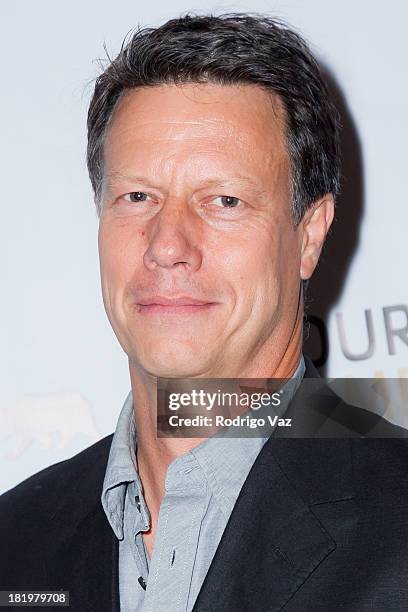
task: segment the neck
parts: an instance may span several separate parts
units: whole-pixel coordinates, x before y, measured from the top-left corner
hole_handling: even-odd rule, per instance
[[[143,370],[138,364],[132,363],[129,359],[129,367],[133,400],[135,408],[135,418],[137,434],[137,459],[139,475],[143,484],[145,498],[152,517],[152,522],[157,519],[161,501],[164,497],[165,481],[168,466],[176,458],[184,454],[202,442],[203,438],[160,438],[156,437],[157,425],[157,378]],[[269,350],[270,363],[261,369],[257,365],[251,373],[245,372],[245,378],[288,378],[292,377],[298,366],[301,357],[303,313],[303,308],[299,306],[294,326],[288,340],[278,352]],[[275,341],[275,346],[280,343]]]

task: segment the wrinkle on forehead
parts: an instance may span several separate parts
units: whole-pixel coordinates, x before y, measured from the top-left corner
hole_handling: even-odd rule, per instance
[[[285,120],[284,106],[279,97],[259,86],[251,84],[237,85],[216,85],[212,83],[206,84],[185,84],[179,85],[169,84],[129,89],[121,96],[110,123],[116,123],[123,114],[125,119],[130,114],[133,120],[137,118],[140,126],[149,124],[156,125],[160,123],[177,126],[189,126],[193,127],[212,126],[219,128],[232,120],[236,126],[237,114],[242,116],[237,118],[240,122],[245,116],[243,109],[250,107],[249,118],[247,113],[247,128],[264,130],[264,126],[274,122],[278,128],[284,128]],[[191,95],[192,91],[199,93],[197,97]]]
[[[162,119],[158,118],[150,121],[145,121],[140,125],[145,125],[161,123],[172,125],[189,126],[193,126],[202,127],[203,124],[208,125],[214,125],[218,127],[220,124],[224,126],[225,121],[220,119],[214,118],[203,118],[199,120],[190,120],[186,119],[182,120],[168,119]]]
[[[236,130],[236,126],[224,119],[210,118],[204,118],[197,120],[179,120],[158,117],[150,120],[142,120],[137,122],[137,132],[143,133],[143,137],[151,137],[154,141],[173,140],[177,141],[188,139],[195,139],[203,142],[217,135],[221,137],[229,137],[235,134],[236,139],[240,139],[242,132]],[[125,135],[128,131],[133,138],[138,137],[132,125],[124,123],[119,127],[115,134]]]
[[[132,166],[149,166],[151,172],[169,164],[174,165],[179,176],[186,170],[200,163],[205,165],[202,169],[205,175],[218,163],[220,171],[235,172],[241,168],[247,173],[263,174],[267,171],[270,179],[278,173],[283,161],[287,158],[286,144],[282,124],[282,112],[277,118],[269,93],[256,86],[199,86],[204,97],[192,100],[186,95],[186,91],[171,85],[140,88],[126,93],[116,111],[107,133],[105,143],[106,172],[118,170],[132,171]]]

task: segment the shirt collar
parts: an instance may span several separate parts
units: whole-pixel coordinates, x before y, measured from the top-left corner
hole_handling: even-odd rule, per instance
[[[196,447],[173,461],[167,471],[166,482],[169,486],[176,474],[181,473],[187,466],[198,462],[202,469],[213,494],[227,518],[232,510],[244,481],[257,456],[268,437],[232,438],[217,435],[206,439]],[[101,502],[109,523],[118,539],[124,539],[123,529],[126,494],[130,494],[133,501],[137,495],[140,500],[144,523],[148,522],[148,510],[142,494],[142,486],[137,469],[136,452],[136,432],[132,392],[130,391],[121,410],[113,437],[102,489]],[[297,369],[290,380],[295,384],[286,384],[285,408],[296,391],[303,377],[305,370],[305,363],[302,355]],[[219,461],[220,456],[223,460]]]
[[[141,495],[141,482],[137,470],[137,465],[135,451],[135,443],[136,435],[134,417],[132,392],[130,391],[123,405],[112,441],[102,491],[101,502],[109,522],[118,539],[123,539],[123,516],[125,504],[125,498],[129,484],[133,483],[134,495]]]

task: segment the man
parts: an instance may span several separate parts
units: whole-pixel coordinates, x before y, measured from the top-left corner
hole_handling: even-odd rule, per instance
[[[72,610],[225,611],[330,611],[407,610],[406,577],[408,571],[406,477],[408,449],[404,440],[360,440],[367,436],[398,437],[402,431],[378,417],[343,404],[330,392],[305,405],[295,393],[302,379],[318,376],[310,361],[302,356],[303,284],[312,276],[334,215],[334,200],[339,188],[338,121],[317,65],[300,36],[272,19],[243,15],[180,17],[156,29],[139,30],[97,80],[88,115],[88,165],[99,217],[99,245],[103,299],[108,318],[129,362],[131,390],[120,415],[116,432],[69,460],[47,468],[0,498],[2,552],[0,585],[3,590],[69,590]],[[290,379],[292,390],[287,412],[302,423],[299,439],[282,439],[282,429],[265,438],[181,438],[156,436],[158,378]],[[314,440],[319,434],[340,439]]]

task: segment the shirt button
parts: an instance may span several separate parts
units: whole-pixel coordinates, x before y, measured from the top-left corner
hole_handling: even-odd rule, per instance
[[[140,499],[138,495],[135,496],[135,500],[139,513],[140,511]]]
[[[141,585],[144,590],[146,590],[146,583],[142,576],[141,575],[138,579],[139,584]]]

